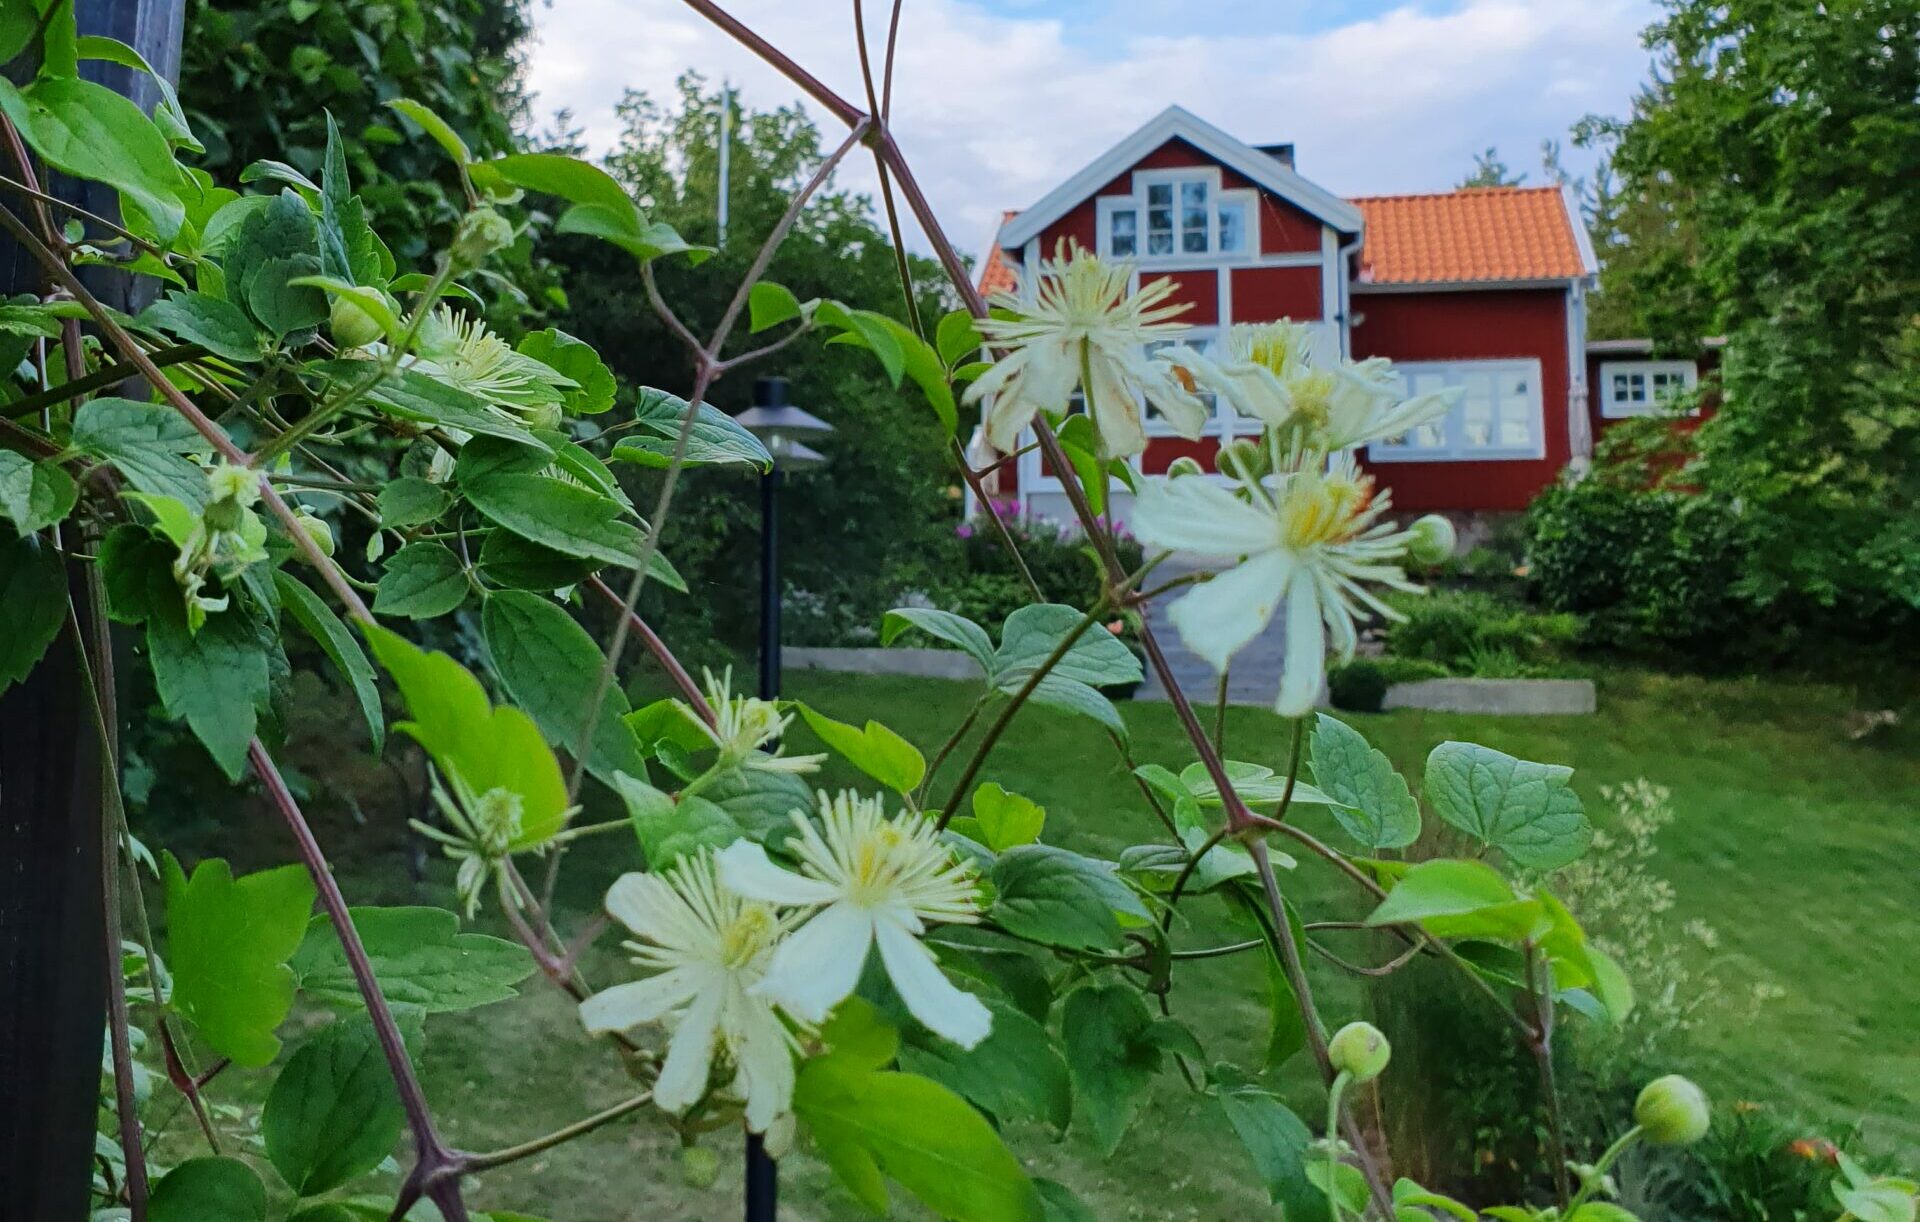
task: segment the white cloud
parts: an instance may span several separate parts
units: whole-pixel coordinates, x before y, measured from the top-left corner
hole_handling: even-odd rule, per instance
[[[1294,140],[1303,173],[1332,190],[1347,195],[1447,188],[1468,169],[1473,152],[1495,144],[1515,168],[1533,169],[1542,137],[1564,137],[1569,125],[1587,111],[1622,112],[1647,69],[1637,32],[1652,18],[1652,0],[1464,0],[1444,10],[1416,3],[1307,34],[1250,25],[1229,35],[1144,36],[1092,51],[1040,3],[1015,15],[991,14],[964,0],[909,0],[902,28],[894,98],[894,129],[947,228],[964,249],[975,249],[1004,208],[1025,206],[1172,102],[1253,143]],[[677,0],[555,0],[534,10],[537,29],[529,72],[537,114],[568,106],[596,149],[608,148],[617,132],[612,106],[628,85],[667,98],[675,78],[688,67],[733,81],[748,104],[760,109],[794,101],[798,90]],[[823,0],[735,0],[730,10],[849,99],[862,99],[848,6]],[[864,166],[843,175],[856,188],[873,182]],[[886,6],[877,0],[868,6],[882,23]]]

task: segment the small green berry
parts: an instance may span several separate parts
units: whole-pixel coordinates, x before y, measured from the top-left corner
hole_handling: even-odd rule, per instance
[[[1168,479],[1204,474],[1204,469],[1196,458],[1189,456],[1181,456],[1174,459],[1167,468],[1166,475]]]
[[[336,346],[343,350],[363,347],[382,338],[383,331],[379,323],[358,304],[346,296],[336,296],[332,303],[329,319],[330,335]]]
[[[320,554],[330,558],[335,554],[335,540],[330,527],[325,521],[301,509],[296,513],[295,520],[304,533],[311,539]]]
[[[1667,1075],[1650,1082],[1639,1095],[1632,1115],[1648,1140],[1656,1145],[1684,1146],[1698,1141],[1707,1133],[1710,1122],[1710,1103],[1703,1090],[1681,1075]]]
[[[1258,481],[1268,470],[1268,456],[1263,448],[1252,440],[1241,438],[1222,445],[1215,459],[1215,468],[1220,474],[1239,481],[1250,483]]]
[[[513,223],[490,208],[480,207],[466,214],[459,224],[449,252],[450,260],[456,270],[470,270],[479,266],[492,254],[513,242],[515,234]]]
[[[1385,1036],[1378,1028],[1367,1022],[1354,1022],[1346,1025],[1335,1034],[1328,1048],[1330,1058],[1335,1069],[1347,1073],[1355,1083],[1364,1083],[1378,1076],[1389,1062],[1391,1049]]]

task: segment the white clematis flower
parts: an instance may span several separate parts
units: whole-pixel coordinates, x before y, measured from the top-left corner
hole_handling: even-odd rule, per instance
[[[620,1032],[651,1021],[664,1024],[670,1032],[666,1057],[654,1087],[654,1101],[666,1111],[680,1115],[706,1094],[716,1059],[733,1071],[730,1092],[744,1100],[748,1128],[763,1133],[791,1108],[796,1042],[769,1003],[755,992],[788,925],[770,905],[738,896],[717,881],[712,856],[702,851],[661,874],[627,873],[607,892],[606,909],[640,939],[626,943],[634,963],[657,974],[599,992],[579,1004],[581,1020],[590,1033]]]
[[[780,945],[756,990],[802,1021],[819,1023],[855,989],[871,946],[877,944],[883,965],[909,1012],[930,1030],[970,1049],[990,1033],[991,1014],[977,998],[951,984],[919,937],[930,923],[972,923],[979,919],[975,870],[941,841],[933,821],[908,812],[887,820],[882,800],[844,791],[833,798],[821,793],[818,827],[797,812],[791,816],[799,834],[790,844],[803,863],[799,874],[775,865],[760,844],[742,839],[719,852],[720,879],[739,894],[780,904],[820,908]]]
[[[1276,322],[1232,325],[1207,354],[1179,347],[1166,355],[1190,371],[1197,384],[1227,398],[1238,411],[1275,429],[1292,430],[1301,446],[1323,454],[1398,435],[1445,414],[1462,393],[1459,387],[1405,399],[1389,362],[1379,357],[1356,362],[1329,360],[1319,354],[1316,329],[1284,318]]]
[[[824,753],[789,756],[781,755],[779,747],[769,754],[758,749],[783,735],[793,719],[792,714],[782,715],[776,702],[731,693],[731,667],[717,679],[710,670],[703,670],[704,693],[717,723],[711,726],[689,706],[681,704],[687,718],[705,734],[727,762],[747,770],[802,774],[814,772],[827,757]]]
[[[1188,551],[1241,563],[1190,590],[1169,606],[1169,616],[1188,647],[1222,672],[1236,652],[1257,636],[1284,602],[1287,616],[1284,669],[1275,709],[1284,716],[1298,717],[1311,711],[1322,687],[1329,640],[1342,655],[1350,655],[1357,638],[1354,622],[1374,611],[1389,618],[1403,618],[1367,589],[1371,585],[1418,593],[1398,565],[1413,536],[1379,520],[1389,506],[1386,494],[1374,497],[1372,480],[1358,471],[1350,454],[1342,454],[1327,473],[1309,468],[1242,485],[1240,492],[1203,479],[1143,479],[1130,523],[1137,537],[1150,547]]]
[[[985,423],[988,441],[1001,453],[1015,450],[1019,435],[1039,410],[1065,411],[1077,387],[1085,393],[1105,457],[1139,454],[1147,444],[1139,401],[1143,396],[1182,436],[1198,438],[1210,414],[1182,369],[1164,359],[1146,356],[1146,344],[1178,338],[1188,327],[1169,321],[1189,307],[1166,303],[1175,290],[1172,282],[1162,277],[1129,293],[1133,267],[1126,263],[1105,263],[1076,245],[1069,256],[1063,244],[1039,269],[1033,301],[1016,294],[996,294],[992,303],[1019,315],[1016,319],[982,319],[975,324],[986,343],[1009,351],[966,390],[969,404],[992,397]]]
[[[536,427],[557,428],[562,419],[566,391],[578,388],[577,383],[547,365],[517,351],[490,330],[480,318],[459,313],[444,304],[435,308],[422,322],[408,364],[419,371],[483,399],[518,416]],[[374,351],[385,351],[381,345],[371,345]]]

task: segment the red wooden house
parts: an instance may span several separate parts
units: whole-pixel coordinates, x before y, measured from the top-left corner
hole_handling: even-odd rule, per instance
[[[1465,389],[1451,416],[1364,452],[1362,459],[1404,512],[1443,511],[1465,517],[1520,509],[1568,465],[1590,456],[1598,406],[1591,406],[1584,304],[1597,267],[1574,203],[1559,188],[1481,188],[1429,194],[1342,199],[1298,174],[1290,145],[1248,145],[1173,106],[1023,211],[1007,215],[980,270],[983,291],[1011,291],[1019,268],[1033,265],[1063,240],[1137,263],[1140,276],[1173,278],[1199,346],[1228,324],[1289,318],[1317,323],[1328,354],[1391,357],[1412,394],[1447,385]],[[1140,470],[1159,474],[1180,454],[1208,459],[1224,437],[1252,434],[1253,426],[1219,403],[1205,438],[1192,442],[1151,421]],[[1069,520],[1060,485],[1035,453],[1002,468],[997,493],[1032,514]],[[1645,362],[1629,371],[1647,396],[1664,395],[1679,366]]]

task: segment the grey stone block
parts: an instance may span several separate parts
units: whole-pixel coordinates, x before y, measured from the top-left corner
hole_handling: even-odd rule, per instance
[[[1568,679],[1499,679],[1445,678],[1391,685],[1383,701],[1385,709],[1410,708],[1437,711],[1510,715],[1578,715],[1595,713],[1598,701],[1592,681]]]
[[[893,674],[946,679],[969,680],[981,677],[980,665],[960,651],[934,648],[826,647],[804,647],[786,646],[781,653],[783,667],[793,670],[813,669],[860,674]]]

